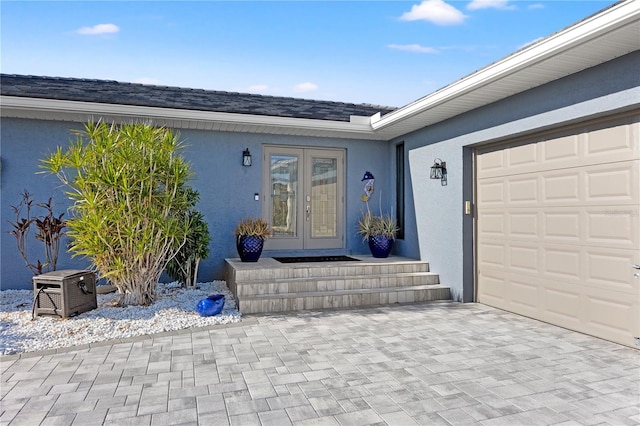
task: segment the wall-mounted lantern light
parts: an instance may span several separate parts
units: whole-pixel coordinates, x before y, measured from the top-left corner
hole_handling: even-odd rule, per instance
[[[248,148],[243,151],[243,163],[242,161],[243,166],[251,166],[252,164],[252,159],[251,154]]]
[[[434,164],[435,165],[431,166],[430,179],[440,179],[442,187],[447,185],[447,174],[446,163],[439,158],[434,160]]]

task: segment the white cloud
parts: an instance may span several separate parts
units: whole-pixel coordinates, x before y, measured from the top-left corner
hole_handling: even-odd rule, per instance
[[[532,4],[528,6],[528,9],[542,9],[546,7],[544,5],[540,3],[535,3],[537,4]]]
[[[394,44],[390,44],[386,47],[397,50],[413,52],[418,53],[438,53],[438,50],[432,47],[424,46],[417,44],[410,44],[402,45]]]
[[[516,6],[507,4],[509,0],[474,0],[467,5],[467,9],[472,10],[485,9],[492,8],[504,10],[512,10],[516,9]]]
[[[399,19],[406,21],[424,20],[439,25],[455,25],[463,23],[467,16],[454,7],[446,3],[442,0],[425,0],[417,5],[413,5],[410,11],[403,14]]]
[[[82,27],[75,31],[77,34],[86,35],[96,35],[111,34],[116,33],[120,31],[120,29],[117,25],[113,24],[98,24],[91,27]]]
[[[315,91],[319,88],[316,84],[309,82],[303,82],[305,83],[300,83],[294,86],[293,88],[294,92],[300,93],[301,92],[310,92]]]
[[[158,85],[161,83],[160,80],[155,79],[147,77],[144,77],[136,79],[133,82],[135,83],[147,85]]]

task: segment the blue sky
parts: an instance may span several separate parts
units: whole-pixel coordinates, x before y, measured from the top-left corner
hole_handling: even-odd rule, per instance
[[[610,5],[616,1],[579,0],[559,1],[468,0],[464,1],[288,1],[284,2],[264,1],[105,1],[9,1],[0,2],[1,24],[1,73],[104,79],[152,84],[395,106],[405,105],[514,52],[525,45],[562,29]]]

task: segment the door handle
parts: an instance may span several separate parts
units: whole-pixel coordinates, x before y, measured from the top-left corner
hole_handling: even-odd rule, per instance
[[[636,264],[632,265],[632,268],[637,269],[635,270],[640,270],[640,266],[639,264]],[[638,279],[639,277],[640,279],[640,274],[639,272],[635,272],[637,273],[634,273],[634,278]]]
[[[309,221],[310,219],[310,212],[311,206],[307,204],[306,207],[306,221]]]

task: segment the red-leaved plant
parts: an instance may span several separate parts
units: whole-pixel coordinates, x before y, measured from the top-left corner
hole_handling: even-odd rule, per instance
[[[46,203],[35,203],[35,206],[45,209],[46,214],[38,216],[32,216],[32,210],[34,206],[34,200],[31,194],[25,189],[22,194],[22,201],[16,206],[11,206],[16,217],[15,222],[8,221],[13,228],[9,233],[15,236],[18,250],[27,267],[31,270],[34,275],[56,270],[59,253],[60,244],[60,240],[65,234],[66,223],[62,218],[64,213],[57,216],[54,214],[51,196]],[[35,224],[37,230],[36,239],[44,244],[45,256],[45,261],[44,263],[38,258],[34,264],[28,259],[28,243],[31,226]]]

